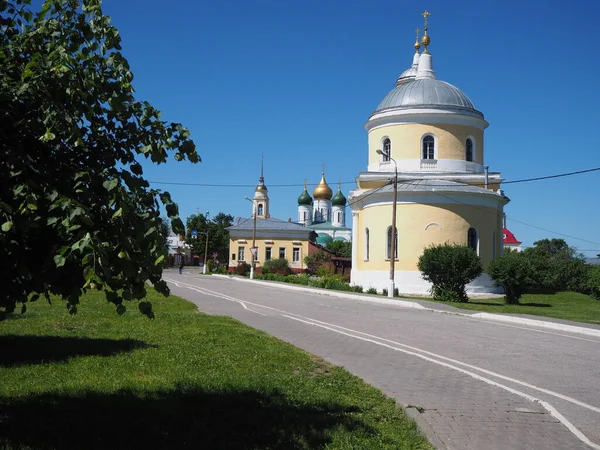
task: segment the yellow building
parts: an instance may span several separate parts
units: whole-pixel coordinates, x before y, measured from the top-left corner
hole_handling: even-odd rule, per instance
[[[252,265],[252,248],[255,248],[255,260],[256,272],[260,273],[265,260],[283,258],[288,260],[289,265],[293,272],[303,272],[306,268],[304,261],[305,256],[309,255],[314,247],[309,243],[310,229],[298,224],[273,218],[269,215],[269,203],[268,190],[264,183],[263,169],[261,163],[261,173],[252,202],[252,216],[248,218],[236,218],[233,225],[227,228],[230,234],[229,271],[233,271],[241,261]]]
[[[395,286],[401,293],[427,293],[430,287],[417,268],[417,262],[424,249],[432,244],[453,243],[471,246],[480,256],[485,267],[503,251],[503,207],[509,201],[500,189],[502,179],[499,173],[489,172],[484,162],[484,131],[488,126],[483,115],[460,89],[435,77],[432,56],[427,49],[430,42],[426,23],[422,42],[417,38],[412,66],[401,74],[392,90],[384,98],[365,124],[368,135],[368,168],[356,178],[357,188],[350,193],[349,202],[352,208],[352,261],[351,284],[388,290],[392,293]],[[490,278],[485,273],[467,286],[467,292],[498,292]],[[393,281],[390,275],[394,195],[393,180],[397,181],[397,208],[395,222],[396,230]],[[420,53],[421,43],[425,50]]]

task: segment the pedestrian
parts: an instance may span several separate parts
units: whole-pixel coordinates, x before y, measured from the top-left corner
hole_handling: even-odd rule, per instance
[[[180,257],[179,270],[179,274],[181,275],[183,270],[184,264],[184,257],[182,256]]]

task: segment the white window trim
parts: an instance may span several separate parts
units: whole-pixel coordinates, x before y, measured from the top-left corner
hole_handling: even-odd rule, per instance
[[[379,162],[384,164],[391,163],[391,156],[393,144],[391,139],[390,137],[386,135],[381,138],[380,145],[379,149],[380,148],[382,153],[379,157]],[[390,153],[389,155],[390,159],[386,161],[385,158],[385,148],[384,144],[386,140],[390,140]]]
[[[300,262],[300,247],[294,247],[293,249],[292,260],[292,264],[299,264]],[[297,261],[295,258],[295,257],[297,253],[298,257]]]
[[[438,159],[438,140],[436,135],[432,133],[426,133],[421,136],[421,137],[419,145],[419,159],[423,161],[427,161],[436,160]],[[433,159],[424,159],[423,156],[423,142],[425,137],[426,137],[429,136],[433,137],[434,141],[434,155]]]

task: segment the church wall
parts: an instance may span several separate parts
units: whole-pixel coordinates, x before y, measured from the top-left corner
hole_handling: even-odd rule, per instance
[[[417,271],[417,262],[425,247],[434,244],[441,244],[447,242],[466,245],[469,226],[478,230],[479,254],[485,268],[493,258],[501,255],[502,237],[502,211],[491,207],[475,207],[467,205],[439,204],[398,204],[396,225],[398,230],[398,258],[395,264],[396,271]],[[386,259],[387,247],[387,230],[391,223],[392,208],[390,204],[368,206],[359,213],[357,234],[358,246],[357,271],[389,270],[390,261]],[[365,228],[369,228],[369,260],[366,262]],[[493,244],[494,231],[496,235],[495,247]]]
[[[383,138],[388,137],[392,142],[392,157],[397,160],[406,160],[421,159],[422,148],[421,143],[422,137],[426,134],[433,134],[436,138],[438,151],[436,159],[465,160],[465,148],[466,138],[471,137],[474,141],[475,148],[474,157],[474,162],[483,164],[483,130],[473,126],[453,124],[432,124],[409,123],[383,126],[371,130],[368,137],[369,151],[369,166],[378,163],[382,157],[376,153],[376,149],[381,149]]]

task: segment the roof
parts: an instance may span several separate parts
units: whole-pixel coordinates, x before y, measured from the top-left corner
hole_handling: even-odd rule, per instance
[[[320,222],[311,224],[306,227],[312,230],[350,230],[350,228],[338,226],[334,226],[331,221],[328,221],[324,222]]]
[[[307,228],[294,222],[289,222],[274,218],[263,219],[258,217],[256,220],[256,230],[269,231],[307,231]],[[234,219],[232,226],[225,228],[228,230],[247,230],[252,231],[254,228],[254,221],[252,217],[246,218],[238,217]]]
[[[377,107],[376,111],[391,109],[411,107],[443,107],[462,108],[470,110],[483,118],[483,114],[476,110],[474,105],[467,95],[459,89],[451,84],[434,78],[425,78],[423,79],[410,79],[400,84],[390,91]]]
[[[505,227],[504,226],[503,231],[504,238],[503,240],[504,244],[513,244],[520,245],[522,241],[518,241],[512,232]]]

